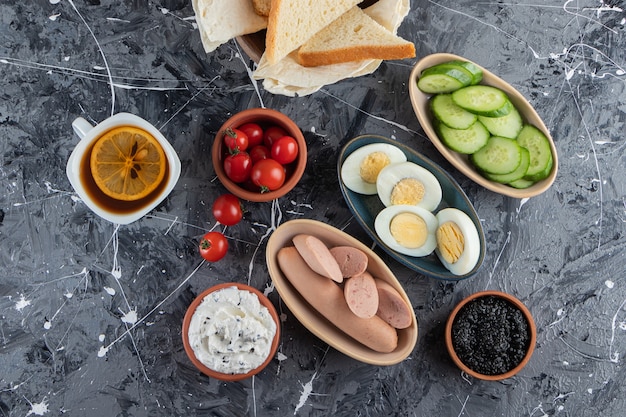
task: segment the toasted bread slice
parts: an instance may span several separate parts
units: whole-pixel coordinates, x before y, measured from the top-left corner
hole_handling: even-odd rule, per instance
[[[268,17],[271,6],[271,0],[251,0],[255,11],[258,15]]]
[[[415,47],[413,43],[393,34],[369,16],[358,7],[354,7],[341,16],[312,37],[298,49],[297,61],[303,66],[310,67],[334,64],[369,59],[402,59],[415,57]]]
[[[284,57],[299,47],[315,34],[363,0],[271,0],[271,7],[269,13],[266,40],[266,58],[270,65],[275,64]]]

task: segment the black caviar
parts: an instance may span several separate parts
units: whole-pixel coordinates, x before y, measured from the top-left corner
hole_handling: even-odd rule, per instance
[[[490,295],[477,298],[469,302],[460,309],[452,324],[452,344],[457,355],[464,364],[476,372],[485,375],[498,375],[506,373],[516,367],[523,359],[529,347],[530,337],[529,324],[523,314],[515,305],[500,297]]]

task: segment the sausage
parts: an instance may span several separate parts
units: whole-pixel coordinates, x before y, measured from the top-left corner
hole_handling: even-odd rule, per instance
[[[349,246],[337,246],[330,249],[331,253],[337,262],[344,278],[349,278],[353,276],[359,275],[366,271],[368,264],[368,259],[366,254],[362,251],[356,248]]]
[[[309,267],[314,271],[323,276],[331,279],[339,283],[343,282],[343,276],[337,262],[326,245],[319,238],[306,234],[300,234],[293,237],[292,240],[296,248]]]
[[[379,307],[379,296],[375,280],[369,272],[366,272],[352,277],[346,280],[344,286],[344,295],[349,308],[356,316],[363,318],[369,318],[375,316]]]
[[[346,334],[364,345],[377,352],[388,353],[396,349],[398,341],[397,330],[377,316],[366,319],[358,317],[351,312],[347,304],[342,290],[339,285],[310,269],[295,247],[285,247],[280,249],[277,255],[278,264],[288,280],[308,303],[329,321]]]
[[[381,317],[385,322],[398,329],[408,328],[412,322],[412,316],[410,308],[400,294],[395,288],[385,281],[377,278],[375,278],[375,283],[378,290],[379,301],[378,306],[377,316]]]

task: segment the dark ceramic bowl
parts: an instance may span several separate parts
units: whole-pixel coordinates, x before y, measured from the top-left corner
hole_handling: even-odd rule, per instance
[[[306,168],[307,156],[307,146],[301,130],[291,119],[284,114],[275,110],[263,108],[253,108],[245,110],[234,115],[225,122],[216,134],[212,148],[212,160],[215,173],[222,184],[233,194],[245,200],[256,202],[268,202],[283,196],[293,189],[301,178]],[[223,165],[224,159],[227,155],[223,141],[225,131],[229,128],[237,128],[249,122],[254,122],[265,128],[273,125],[281,127],[298,142],[298,156],[296,160],[286,166],[287,175],[283,186],[276,190],[262,193],[248,189],[241,185],[230,180],[224,171]]]
[[[479,379],[491,381],[502,380],[514,376],[524,368],[531,358],[536,342],[536,327],[532,315],[526,306],[519,300],[513,296],[503,292],[497,291],[482,291],[471,295],[462,300],[452,311],[446,323],[445,336],[446,347],[453,361],[457,367],[467,374]],[[453,326],[462,313],[463,309],[471,303],[487,297],[496,297],[507,301],[509,306],[520,311],[527,324],[528,340],[525,353],[516,365],[507,371],[499,374],[489,374],[478,372],[462,361],[460,356],[455,349]],[[486,345],[476,347],[481,350]],[[488,332],[493,335],[493,330]],[[476,327],[480,327],[479,323]]]

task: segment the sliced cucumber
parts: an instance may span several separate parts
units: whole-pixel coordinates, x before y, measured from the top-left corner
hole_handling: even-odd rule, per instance
[[[448,127],[456,129],[468,129],[477,119],[476,115],[465,110],[455,104],[452,99],[450,94],[439,94],[432,97],[430,101],[431,110],[437,119]]]
[[[481,83],[483,76],[483,70],[473,63],[468,61],[456,60],[452,61],[448,62],[448,64],[457,65],[462,67],[469,71],[472,75],[472,80],[471,85],[475,85]]]
[[[470,85],[472,79],[472,75],[469,71],[462,67],[454,65],[442,64],[438,64],[423,71],[417,83],[418,88],[424,93],[431,94],[448,93]]]
[[[498,174],[482,173],[486,178],[492,181],[504,184],[507,184],[518,180],[523,178],[527,171],[528,167],[530,163],[530,155],[528,150],[522,147],[520,148],[521,154],[521,158],[520,163],[517,169],[510,173],[506,174]]]
[[[490,117],[499,117],[509,114],[513,106],[508,97],[503,91],[495,87],[483,85],[472,85],[452,92],[452,98],[457,105],[475,114]]]
[[[440,122],[437,126],[439,135],[443,143],[449,148],[457,152],[464,154],[471,154],[477,151],[487,144],[490,135],[486,128],[479,121],[475,121],[468,129],[453,129]]]
[[[517,109],[514,106],[507,115],[499,117],[494,117],[478,116],[479,119],[492,135],[505,137],[513,139],[517,138],[523,126],[523,121],[521,116]]]
[[[532,125],[526,124],[520,132],[517,138],[519,145],[527,149],[530,153],[530,164],[526,176],[529,178],[537,178],[544,174],[545,174],[544,179],[549,174],[551,167],[548,168],[552,156],[550,144],[548,139],[539,129]]]
[[[551,156],[548,164],[544,170],[536,174],[529,175],[528,173],[523,177],[526,179],[535,182],[542,180],[548,177],[549,176],[553,166],[553,160],[552,156]]]
[[[507,174],[512,172],[517,169],[521,162],[521,148],[517,141],[513,139],[495,136],[491,136],[486,145],[470,156],[470,159],[478,169],[487,173],[494,174]]]
[[[514,188],[520,189],[524,189],[529,187],[535,184],[535,182],[522,178],[508,183],[508,185]]]

